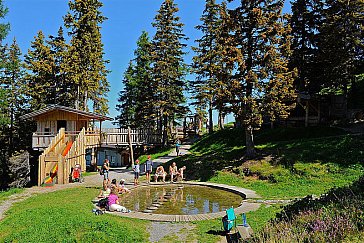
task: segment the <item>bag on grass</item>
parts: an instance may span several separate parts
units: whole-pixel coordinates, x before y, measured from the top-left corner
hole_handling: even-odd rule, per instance
[[[103,198],[102,200],[101,198],[97,204],[98,207],[102,208],[106,208],[108,205],[108,198]]]

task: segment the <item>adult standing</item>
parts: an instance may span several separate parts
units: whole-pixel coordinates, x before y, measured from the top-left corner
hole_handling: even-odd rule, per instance
[[[146,178],[148,185],[150,182],[150,175],[152,171],[153,167],[153,160],[152,162],[151,157],[149,154],[147,161],[146,160],[145,165]]]
[[[178,138],[175,145],[176,151],[177,156],[179,156],[180,141]]]
[[[110,183],[109,174],[110,164],[108,159],[105,159],[102,167],[102,171],[104,176],[104,184],[110,185],[108,184]]]

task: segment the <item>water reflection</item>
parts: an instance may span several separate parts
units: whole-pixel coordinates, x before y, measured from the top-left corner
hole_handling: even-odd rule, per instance
[[[142,187],[135,189],[130,193],[121,196],[121,204],[127,208],[131,208],[135,211],[153,210],[153,213],[162,214],[177,214],[181,215],[184,214],[189,215],[205,213],[210,213],[222,211],[232,206],[236,207],[240,205],[242,199],[239,195],[229,192],[217,189],[207,187],[187,185],[182,187],[175,185],[169,186],[156,186]],[[156,209],[153,207],[157,205]]]

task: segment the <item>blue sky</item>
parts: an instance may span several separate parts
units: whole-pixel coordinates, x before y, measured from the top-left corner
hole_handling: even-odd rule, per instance
[[[108,96],[110,109],[110,116],[114,118],[117,114],[115,107],[119,91],[122,89],[121,79],[124,72],[130,59],[132,59],[137,40],[143,30],[147,31],[151,36],[155,33],[151,24],[163,0],[103,0],[104,5],[101,10],[108,19],[102,24],[102,40],[104,44],[105,59],[111,60],[107,67],[111,72],[108,76],[108,80],[111,86]],[[56,35],[59,27],[63,25],[63,16],[68,12],[68,0],[4,0],[4,5],[9,8],[9,12],[5,19],[11,26],[11,30],[6,40],[9,44],[15,36],[23,54],[27,52],[38,31],[42,30],[45,35]],[[194,44],[194,40],[200,37],[200,32],[193,28],[200,23],[199,19],[204,8],[205,0],[175,0],[180,10],[178,14],[185,25],[184,29],[184,33],[190,38],[187,42],[188,46],[186,58],[186,62],[190,64],[193,53],[189,48]],[[289,4],[286,0],[285,12],[289,11]]]

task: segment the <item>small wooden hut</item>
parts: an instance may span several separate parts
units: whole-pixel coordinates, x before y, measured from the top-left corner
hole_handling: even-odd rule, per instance
[[[33,149],[43,151],[39,158],[38,179],[38,185],[59,183],[64,184],[69,182],[71,172],[76,165],[80,165],[82,170],[86,170],[86,149],[93,149],[101,145],[101,141],[102,131],[101,133],[102,122],[106,120],[112,120],[112,118],[105,116],[58,105],[49,105],[39,110],[20,117],[23,119],[32,119],[37,122],[37,130],[33,135]],[[100,125],[97,130],[93,125],[99,121]]]

